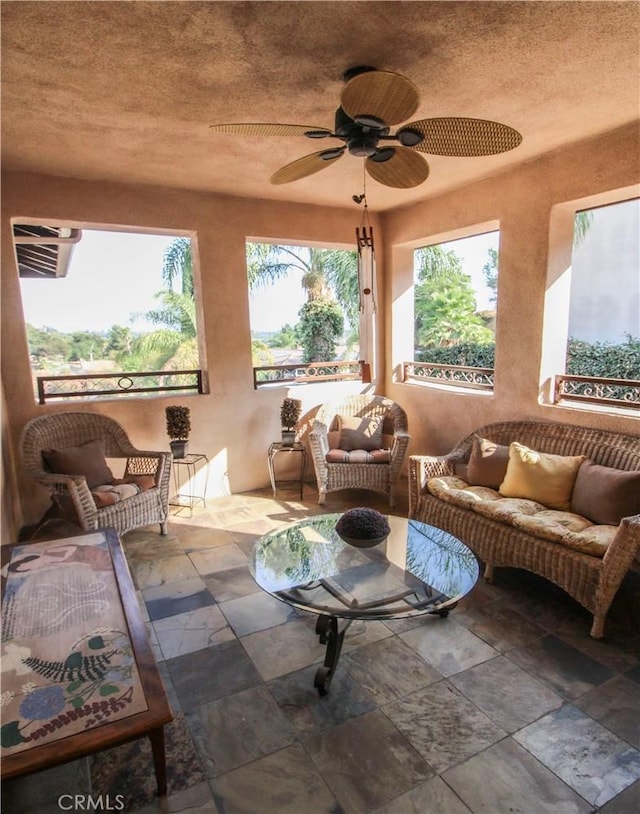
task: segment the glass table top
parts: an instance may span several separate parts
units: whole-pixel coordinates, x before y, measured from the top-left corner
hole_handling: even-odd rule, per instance
[[[344,542],[335,531],[335,525],[341,514],[323,514],[290,524],[257,540],[249,560],[250,570],[258,585],[273,596],[295,607],[322,615],[356,619],[379,619],[402,618],[429,612],[443,611],[454,605],[474,587],[479,575],[478,561],[472,551],[459,540],[447,532],[417,521],[395,516],[388,516],[391,532],[385,542],[371,548],[359,549]]]

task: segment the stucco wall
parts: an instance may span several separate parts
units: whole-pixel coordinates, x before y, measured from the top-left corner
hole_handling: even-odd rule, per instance
[[[477,426],[494,420],[533,417],[639,433],[638,419],[540,404],[538,398],[554,354],[564,350],[549,343],[554,331],[544,320],[544,301],[570,257],[571,218],[558,216],[550,228],[552,209],[568,201],[606,193],[639,183],[637,124],[568,148],[466,188],[375,218],[379,287],[378,363],[383,375],[377,389],[401,403],[409,414],[412,453],[441,453]],[[176,399],[124,400],[66,407],[40,407],[34,404],[19,286],[11,238],[11,217],[28,217],[61,224],[68,221],[95,227],[108,224],[196,235],[205,365],[209,378],[209,394],[188,399],[194,425],[189,447],[210,457],[209,495],[243,491],[267,484],[266,448],[279,434],[279,404],[286,394],[302,399],[305,411],[355,385],[322,385],[253,391],[249,317],[244,250],[246,237],[352,246],[360,213],[354,207],[339,210],[203,194],[167,188],[139,187],[6,172],[3,177],[2,230],[2,368],[8,441],[15,450],[22,427],[34,415],[58,409],[93,409],[109,414],[124,425],[138,448],[168,449],[164,425],[164,407]],[[488,395],[400,383],[397,376],[400,362],[411,358],[412,329],[405,316],[410,310],[412,272],[411,249],[433,235],[443,235],[498,221],[501,229],[495,392]],[[47,497],[39,494],[17,473],[5,471],[3,486],[3,542],[15,537],[18,522],[34,522],[48,505]],[[16,485],[22,499],[22,514],[7,518],[5,498]],[[543,336],[547,341],[543,365]]]
[[[389,306],[386,313],[386,355],[389,360],[384,391],[407,409],[412,437],[410,452],[439,454],[448,451],[465,435],[485,423],[506,419],[539,419],[594,426],[635,434],[640,433],[639,418],[540,403],[539,396],[547,391],[549,371],[562,372],[567,322],[566,307],[563,326],[552,309],[561,310],[564,273],[571,263],[572,216],[561,206],[567,202],[600,196],[592,205],[609,202],[613,190],[627,189],[626,197],[639,192],[628,188],[640,180],[638,127],[636,123],[598,138],[576,144],[454,192],[383,216],[382,228],[385,239],[385,297]],[[494,393],[490,395],[399,381],[401,362],[412,358],[412,338],[407,330],[412,272],[411,251],[433,236],[460,235],[460,231],[498,222],[501,229]],[[549,309],[545,321],[545,300]]]

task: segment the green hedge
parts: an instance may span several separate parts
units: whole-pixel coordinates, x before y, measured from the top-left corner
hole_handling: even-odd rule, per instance
[[[640,380],[640,338],[634,338],[627,334],[627,342],[616,345],[608,343],[589,343],[573,339],[568,341],[566,373],[572,375],[593,376],[603,378],[616,378],[630,380]]]
[[[495,357],[495,343],[484,344],[469,342],[465,342],[457,345],[444,347],[434,346],[416,348],[415,361],[428,362],[439,364],[467,366],[485,368],[493,368]]]
[[[640,338],[627,335],[627,341],[620,344],[614,344],[603,342],[589,343],[574,339],[569,339],[567,351],[566,374],[592,376],[602,378],[617,378],[631,380],[640,380]],[[457,365],[488,368],[493,368],[495,363],[495,344],[463,343],[455,346],[443,347],[424,347],[416,349],[415,360],[450,365]]]

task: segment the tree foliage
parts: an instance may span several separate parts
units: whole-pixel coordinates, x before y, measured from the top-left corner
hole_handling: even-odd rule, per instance
[[[447,346],[467,342],[490,343],[493,339],[493,333],[477,313],[475,294],[470,276],[464,273],[460,259],[453,250],[447,250],[438,245],[420,249],[415,253],[419,264],[418,281],[414,289],[414,339],[416,349],[428,346]]]
[[[488,250],[488,257],[487,261],[483,267],[483,272],[486,286],[490,289],[492,293],[490,299],[494,304],[497,300],[498,272],[498,252],[495,248],[491,247]]]
[[[187,237],[178,237],[171,242],[165,251],[163,259],[162,278],[167,291],[174,291],[174,284],[177,284],[179,293],[194,298],[195,296],[193,276],[193,263],[191,239]]]
[[[599,378],[615,378],[640,381],[640,337],[627,336],[626,341],[618,344],[602,342],[591,343],[571,338],[567,344],[566,373],[570,375],[592,376]],[[495,367],[495,343],[484,344],[469,342],[447,347],[431,346],[427,348],[422,348],[415,354],[416,361],[431,362],[441,364],[491,368]]]
[[[341,310],[335,302],[325,299],[313,299],[303,305],[299,312],[300,319],[299,332],[303,353],[303,360],[304,364],[316,361],[329,361],[335,358],[337,343],[344,329],[344,318]]]
[[[603,342],[590,343],[571,338],[567,344],[566,373],[572,375],[591,376],[605,378],[616,378],[640,381],[640,337],[633,337],[627,333],[626,342],[618,344]]]

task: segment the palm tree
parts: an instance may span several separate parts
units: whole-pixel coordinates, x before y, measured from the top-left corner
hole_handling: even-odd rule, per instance
[[[173,291],[174,282],[178,282],[181,293],[195,298],[193,278],[193,265],[191,239],[187,237],[178,237],[173,240],[165,251],[163,259],[162,278],[167,290]]]
[[[166,288],[155,295],[160,304],[158,308],[150,310],[143,315],[146,320],[158,326],[158,329],[141,337],[136,346],[134,353],[146,359],[151,359],[150,365],[153,369],[174,370],[199,368],[199,364],[192,254],[190,238],[180,237],[173,240],[166,250],[163,259],[162,278]],[[178,291],[173,289],[177,283]]]
[[[355,251],[256,243],[247,243],[247,263],[249,287],[253,290],[272,283],[285,277],[293,270],[301,272],[301,284],[306,293],[308,301],[323,300],[334,298],[340,303],[351,326],[357,331],[359,312],[359,301],[357,267],[357,257]]]
[[[195,300],[189,295],[166,291],[156,294],[162,305],[159,309],[151,310],[144,315],[147,320],[159,326],[158,329],[141,337],[135,351],[148,358],[153,356],[154,362],[152,366],[156,369],[171,370],[194,369],[199,367],[199,359],[195,310]]]

